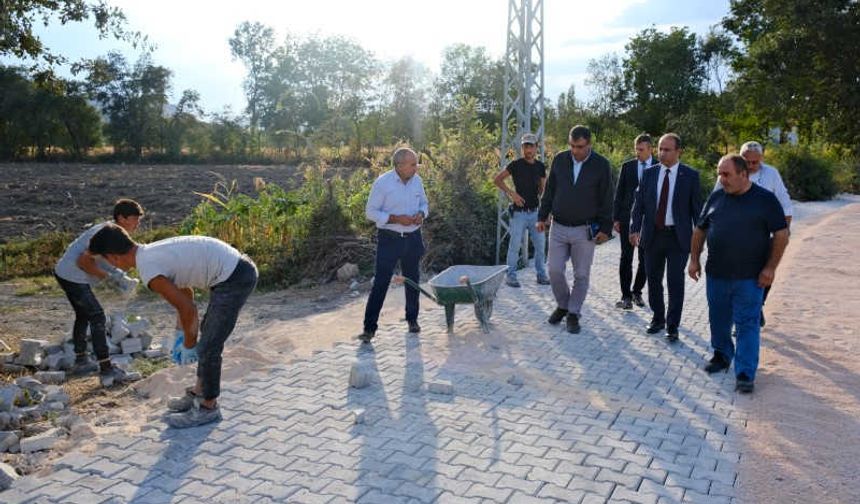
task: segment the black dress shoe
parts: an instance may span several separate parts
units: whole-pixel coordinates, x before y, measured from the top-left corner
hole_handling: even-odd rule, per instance
[[[358,339],[363,343],[368,343],[373,339],[375,335],[375,331],[365,330],[358,336]]]
[[[566,318],[566,328],[568,333],[574,334],[578,334],[581,329],[579,322],[579,317],[575,314],[569,313]]]
[[[647,328],[646,331],[647,334],[655,334],[660,332],[665,329],[665,323],[657,323],[652,321]]]
[[[408,323],[409,333],[419,333],[421,332],[421,328],[417,321],[407,321]]]
[[[622,298],[621,300],[617,302],[615,306],[618,308],[628,310],[632,309],[633,305],[632,300],[631,298]]]
[[[643,299],[641,294],[636,294],[634,293],[632,298],[633,304],[634,304],[639,307],[644,307],[645,303]]]
[[[666,334],[666,339],[669,343],[673,343],[678,341],[679,339],[679,333],[677,328],[668,328]]]
[[[740,373],[736,378],[736,389],[739,393],[746,394],[752,393],[754,389],[754,384],[753,380],[749,379],[744,373]]]
[[[710,360],[709,364],[706,365],[704,369],[709,374],[715,373],[726,370],[730,367],[730,362],[722,353],[715,351],[713,356]]]
[[[557,308],[553,312],[548,319],[548,323],[555,325],[560,323],[568,313],[567,309]]]

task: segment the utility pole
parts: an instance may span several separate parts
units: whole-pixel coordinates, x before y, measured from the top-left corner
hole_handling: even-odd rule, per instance
[[[510,160],[519,156],[521,136],[525,133],[535,133],[538,138],[538,159],[544,162],[544,42],[543,0],[509,0],[509,10],[507,28],[507,47],[505,57],[505,74],[500,153],[500,169],[504,169]],[[509,233],[508,201],[506,195],[499,190],[497,209],[496,264],[500,263],[502,242]],[[528,233],[524,233],[521,259],[528,264]]]

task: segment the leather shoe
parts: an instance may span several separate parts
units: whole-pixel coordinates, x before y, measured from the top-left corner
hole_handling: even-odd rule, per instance
[[[421,332],[421,328],[417,321],[407,321],[408,323],[409,333],[419,333]]]
[[[669,343],[673,343],[678,341],[679,339],[679,333],[677,328],[668,328],[666,334],[666,339]]]
[[[373,339],[375,335],[375,331],[365,330],[358,336],[359,341],[360,339],[362,343],[368,343]]]
[[[576,314],[568,313],[566,320],[566,328],[568,333],[574,334],[578,334],[581,329],[579,322],[579,318]]]
[[[513,277],[507,277],[505,281],[506,285],[511,286],[509,287],[517,288],[521,287],[521,285],[517,279]]]
[[[645,303],[643,299],[641,294],[635,294],[634,292],[632,300],[635,305],[639,307],[644,307]]]
[[[556,308],[554,312],[550,316],[548,319],[548,323],[554,325],[559,324],[569,312],[566,309]]]
[[[632,299],[628,298],[623,298],[615,304],[616,308],[620,308],[623,309],[628,310],[632,309],[633,306]]]
[[[551,283],[549,278],[545,276],[538,276],[536,280],[537,284],[542,285],[550,285]]]
[[[647,328],[646,331],[647,334],[656,334],[665,329],[665,323],[659,323],[652,321]]]
[[[704,369],[709,374],[715,373],[726,370],[730,367],[730,362],[722,353],[715,351],[713,356],[710,360],[709,364],[706,365]]]
[[[736,378],[736,389],[739,393],[746,394],[752,393],[754,389],[754,384],[753,380],[749,379],[744,373],[740,373]]]

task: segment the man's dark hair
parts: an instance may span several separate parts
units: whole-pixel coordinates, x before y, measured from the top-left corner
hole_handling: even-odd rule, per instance
[[[719,164],[722,164],[722,162],[728,160],[732,161],[735,167],[735,171],[739,174],[744,172],[748,173],[748,165],[745,159],[741,155],[735,154],[727,154],[721,158]]]
[[[644,142],[644,143],[648,143],[649,145],[653,145],[652,138],[648,133],[644,133],[639,134],[634,140],[634,145],[637,145]]]
[[[576,125],[570,130],[569,135],[569,140],[577,140],[584,139],[590,143],[591,141],[591,132],[589,128],[583,125]]]
[[[104,256],[108,254],[123,255],[133,248],[136,244],[121,226],[110,223],[107,224],[94,235],[89,242],[88,249],[92,254]]]
[[[131,216],[144,216],[144,211],[141,205],[137,202],[131,199],[122,198],[117,200],[115,203],[113,211],[113,217],[115,221],[121,216],[127,218]]]
[[[670,132],[663,135],[662,134],[661,140],[664,138],[670,138],[674,139],[676,149],[680,149],[682,148],[682,144],[681,137],[676,133]]]

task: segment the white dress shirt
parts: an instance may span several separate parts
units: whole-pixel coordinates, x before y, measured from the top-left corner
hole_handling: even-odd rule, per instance
[[[680,163],[677,163],[672,166],[667,168],[670,170],[669,175],[669,190],[667,202],[667,208],[665,220],[665,226],[674,226],[674,221],[672,209],[673,197],[679,166]],[[664,179],[666,174],[667,167],[661,163],[657,183],[657,195],[658,209]]]
[[[649,157],[645,162],[641,161],[637,159],[638,181],[641,182],[645,169],[653,165],[653,157]]]
[[[571,151],[571,156],[573,163],[573,179],[574,185],[577,180],[583,164],[590,158],[591,152],[586,156],[586,158],[581,161],[577,161]]]
[[[785,216],[789,217],[793,215],[793,206],[789,194],[777,169],[762,162],[758,171],[749,175],[750,181],[771,192],[776,196],[782,207]],[[715,190],[723,188],[718,177],[714,189]]]
[[[411,216],[421,211],[426,218],[429,213],[428,201],[423,185],[421,177],[416,174],[405,183],[393,169],[378,177],[372,186],[366,207],[366,215],[368,219],[375,222],[377,228],[390,230],[398,232],[413,232],[421,226],[415,225],[406,226],[387,222],[390,215],[407,215]]]

